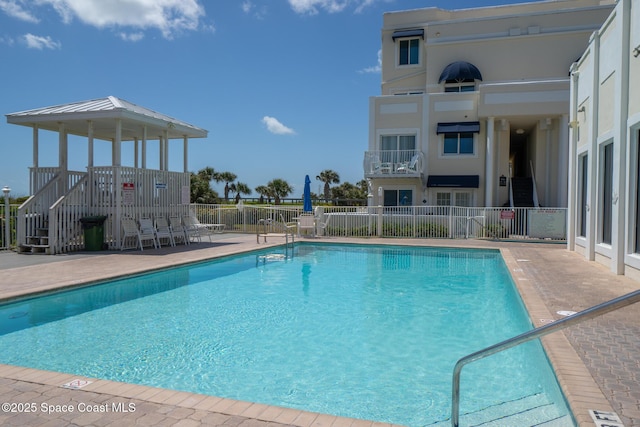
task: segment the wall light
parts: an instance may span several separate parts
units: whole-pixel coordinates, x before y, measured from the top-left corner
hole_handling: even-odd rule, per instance
[[[521,128],[519,128],[515,130],[516,134],[521,135],[525,133],[525,130]]]
[[[638,45],[638,46],[634,48],[633,52],[633,56],[636,57],[638,57],[640,54],[640,45]]]
[[[577,111],[578,112],[585,112],[586,110],[585,106],[581,106]]]

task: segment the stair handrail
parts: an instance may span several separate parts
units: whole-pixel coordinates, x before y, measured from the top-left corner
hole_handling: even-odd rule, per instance
[[[18,247],[26,241],[27,232],[44,225],[44,219],[38,215],[47,212],[50,205],[57,197],[57,187],[62,177],[59,171],[43,186],[34,194],[19,206],[18,211],[16,231],[16,244]],[[42,207],[38,208],[36,204],[46,198],[48,199],[44,201],[45,207],[41,213]],[[38,212],[30,212],[34,206]]]
[[[531,160],[530,163],[531,175],[533,187],[533,203],[535,208],[539,208],[540,207],[539,200],[537,194],[537,190],[533,163]]]
[[[451,421],[453,427],[459,427],[460,376],[462,368],[466,365],[470,363],[516,346],[552,333],[600,316],[636,303],[640,301],[640,289],[589,308],[567,317],[543,326],[521,334],[491,346],[470,354],[458,360],[454,368],[452,383],[452,400]]]
[[[60,197],[49,209],[49,241],[51,253],[54,254],[68,252],[69,249],[81,250],[84,246],[79,242],[72,242],[73,233],[78,231],[79,226],[78,223],[80,218],[86,216],[89,205],[88,201],[89,193],[86,189],[88,182],[88,174],[85,173],[72,187],[68,192]],[[70,205],[75,201],[75,205]]]

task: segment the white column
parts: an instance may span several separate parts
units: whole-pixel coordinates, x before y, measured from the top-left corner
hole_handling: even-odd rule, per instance
[[[493,202],[494,174],[495,165],[494,154],[494,117],[490,117],[487,119],[486,142],[485,173],[485,207],[491,207],[495,204]]]
[[[163,137],[161,134],[159,137],[159,164],[158,168],[159,170],[163,170],[164,162],[164,156],[163,158],[164,152],[163,148],[164,146],[163,141]]]
[[[92,121],[88,121],[88,152],[87,167],[91,169],[94,165],[94,134],[93,123]]]
[[[67,137],[64,123],[60,122],[58,130],[59,134],[59,157],[58,166],[61,170],[66,171],[67,169]]]
[[[571,68],[571,89],[570,110],[571,118],[569,136],[569,141],[568,153],[569,151],[567,177],[568,175],[567,190],[567,249],[571,251],[575,251],[575,243],[578,230],[577,220],[578,216],[578,210],[583,208],[577,204],[577,188],[579,184],[577,165],[577,128],[578,124],[577,111],[578,93],[580,80],[579,79],[579,73],[576,69],[576,63]]]
[[[630,166],[628,155],[631,151],[627,134],[627,122],[629,111],[629,67],[630,56],[629,52],[633,49],[630,43],[631,39],[630,31],[631,27],[631,0],[625,0],[618,3],[621,10],[620,21],[621,29],[621,50],[622,54],[617,57],[621,60],[616,65],[616,73],[620,75],[615,79],[614,88],[614,146],[613,150],[614,164],[621,166],[613,169],[612,243],[612,257],[611,270],[617,274],[624,274],[625,270],[626,241],[631,232],[635,230],[636,224],[631,221],[632,215],[627,209],[628,189],[633,187],[628,180],[631,179],[629,172],[634,169]],[[626,228],[627,223],[630,227]]]
[[[551,206],[551,163],[552,130],[552,118],[546,118],[545,121],[546,128],[545,135],[546,136],[545,141],[545,187],[544,206]]]
[[[67,180],[68,172],[68,140],[66,131],[64,123],[59,122],[59,130],[58,128],[59,136],[59,157],[58,166],[60,170],[61,181],[62,183],[61,188],[57,195],[59,197],[65,194],[68,190],[68,178]]]
[[[147,151],[146,153],[147,143],[147,129],[146,125],[144,126],[143,127],[142,146],[141,148],[142,152],[141,154],[142,158],[141,167],[142,169],[146,169]]]
[[[168,132],[169,131],[165,130],[163,132],[164,136],[163,151],[164,152],[163,157],[163,165],[162,169],[166,171],[168,171],[168,158],[169,152],[168,154],[169,148],[169,141]]]
[[[121,166],[121,141],[122,127],[122,123],[121,119],[116,119],[115,123],[116,127],[115,132],[115,138],[113,142],[113,148],[112,152],[113,162],[113,166]]]
[[[588,166],[588,198],[587,215],[588,219],[587,230],[587,242],[586,255],[588,260],[595,261],[595,246],[598,238],[597,233],[596,221],[597,213],[597,197],[598,183],[597,178],[599,173],[598,168],[598,122],[597,110],[599,103],[600,79],[600,36],[598,32],[594,32],[592,36],[593,67],[591,95],[591,100],[588,104],[584,113],[587,118],[586,122],[590,124],[590,142]]]
[[[134,137],[134,167],[137,168],[139,167],[139,142],[138,137]]]
[[[188,138],[185,134],[183,137],[183,170],[184,174],[189,172],[188,167]]]
[[[557,191],[556,206],[560,207],[564,207],[568,205],[568,170],[565,171],[565,165],[569,165],[569,118],[568,114],[563,114],[560,119],[558,129],[559,133],[558,152],[557,183]]]
[[[32,161],[34,169],[39,167],[39,155],[38,151],[39,147],[39,130],[38,125],[34,125],[33,130],[33,137],[32,141],[33,151],[33,157]]]

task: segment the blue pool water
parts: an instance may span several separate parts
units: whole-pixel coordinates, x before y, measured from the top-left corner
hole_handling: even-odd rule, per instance
[[[456,361],[463,356],[532,328],[499,251],[302,243],[285,257],[271,250],[250,253],[17,302],[0,306],[0,362],[86,376],[175,389],[332,414],[416,426],[437,424],[450,417],[451,374]],[[461,412],[500,419],[503,411],[527,413],[531,404],[542,409],[546,421],[566,417],[567,411],[540,343],[529,343],[467,366],[462,374]]]

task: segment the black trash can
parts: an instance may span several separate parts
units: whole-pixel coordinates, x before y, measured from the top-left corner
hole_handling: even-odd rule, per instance
[[[81,218],[80,219],[84,233],[85,250],[90,251],[99,251],[103,249],[104,239],[104,222],[107,217],[105,216],[92,216]]]

